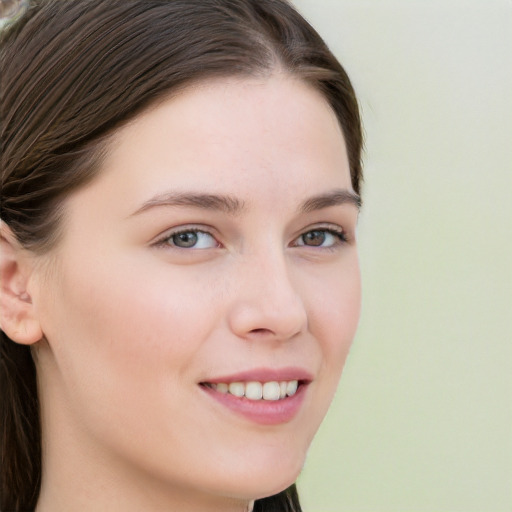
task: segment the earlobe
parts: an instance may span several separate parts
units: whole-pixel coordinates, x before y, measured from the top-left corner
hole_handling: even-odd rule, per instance
[[[29,345],[38,342],[43,336],[41,328],[31,297],[27,290],[27,285],[32,271],[32,267],[25,253],[6,224],[0,221],[0,327],[10,339],[17,343]]]

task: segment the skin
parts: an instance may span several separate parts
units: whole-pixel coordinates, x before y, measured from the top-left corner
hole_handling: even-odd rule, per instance
[[[308,447],[332,399],[359,319],[360,281],[356,240],[357,206],[348,202],[300,212],[300,206],[309,198],[339,190],[352,191],[345,144],[336,116],[321,95],[304,83],[281,73],[266,78],[223,79],[192,87],[139,116],[115,134],[101,172],[95,180],[66,199],[64,235],[52,253],[35,258],[18,255],[21,279],[8,281],[25,283],[25,302],[31,321],[16,341],[34,344],[41,394],[44,445],[42,490],[37,512],[105,510],[126,512],[143,510],[218,511],[244,511],[252,499],[277,493],[295,481],[302,467]],[[237,414],[211,399],[198,384],[214,377],[262,367],[277,368],[293,365],[309,371],[313,378],[296,417],[280,425],[261,425]],[[195,205],[164,205],[148,207],[148,201],[169,192],[218,194],[236,199],[241,209],[235,212]],[[173,247],[173,232],[192,228],[202,230],[195,247]],[[305,245],[304,234],[316,229],[321,245]],[[325,229],[344,230],[345,242]],[[9,326],[24,315],[9,314]]]

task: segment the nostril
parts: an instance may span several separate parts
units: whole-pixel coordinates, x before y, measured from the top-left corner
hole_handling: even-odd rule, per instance
[[[264,328],[257,328],[251,330],[250,333],[257,334],[268,334],[272,332],[271,330]]]

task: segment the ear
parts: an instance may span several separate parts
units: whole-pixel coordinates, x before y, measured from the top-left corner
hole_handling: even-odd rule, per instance
[[[21,344],[30,345],[40,341],[43,335],[31,298],[26,289],[33,270],[34,262],[16,240],[10,229],[4,222],[0,221],[0,327],[11,340]]]

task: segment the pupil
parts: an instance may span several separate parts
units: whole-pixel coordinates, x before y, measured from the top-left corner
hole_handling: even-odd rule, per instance
[[[304,243],[307,245],[314,246],[318,246],[322,245],[325,241],[325,232],[321,231],[313,231],[306,233],[304,236]]]
[[[184,233],[179,233],[173,236],[173,242],[176,246],[183,247],[190,247],[194,246],[197,242],[197,233],[191,232],[182,232]]]

